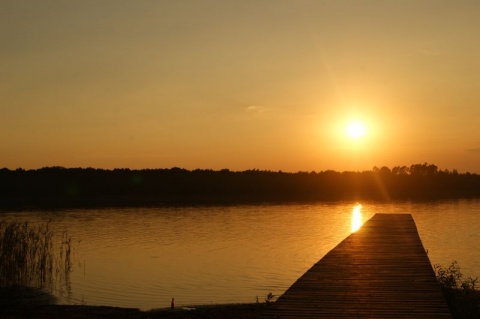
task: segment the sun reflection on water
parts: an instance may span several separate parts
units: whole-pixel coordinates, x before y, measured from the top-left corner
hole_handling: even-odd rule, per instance
[[[362,225],[363,224],[362,219],[363,215],[361,211],[362,207],[362,205],[360,204],[358,204],[354,206],[352,213],[352,221],[351,228],[352,232],[356,232]]]

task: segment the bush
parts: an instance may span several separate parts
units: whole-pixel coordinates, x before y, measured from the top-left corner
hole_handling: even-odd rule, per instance
[[[434,268],[437,279],[440,284],[450,310],[454,318],[463,318],[467,319],[472,318],[480,318],[480,292],[476,286],[477,278],[469,277],[465,280],[456,261],[453,261],[447,268],[437,264],[433,266]]]

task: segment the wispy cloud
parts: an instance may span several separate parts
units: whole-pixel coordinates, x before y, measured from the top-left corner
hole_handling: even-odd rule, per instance
[[[423,55],[428,56],[441,56],[441,55],[440,51],[428,49],[419,49],[418,52]]]
[[[252,114],[262,114],[268,111],[268,108],[267,108],[263,106],[251,105],[245,108],[246,112]]]

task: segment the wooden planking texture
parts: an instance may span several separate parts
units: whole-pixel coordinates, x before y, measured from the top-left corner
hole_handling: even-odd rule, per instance
[[[425,250],[422,244],[411,214],[376,214],[357,231],[353,233],[327,254],[301,277],[262,315],[266,318],[277,318],[281,319],[294,318],[452,318]]]

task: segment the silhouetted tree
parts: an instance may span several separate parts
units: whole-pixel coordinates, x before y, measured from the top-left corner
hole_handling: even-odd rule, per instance
[[[425,163],[408,166],[397,166],[390,170],[387,166],[375,167],[370,171],[358,172],[338,172],[330,170],[318,172],[300,172],[294,173],[266,171],[255,169],[238,172],[223,169],[219,171],[208,169],[197,169],[190,171],[182,168],[133,170],[125,168],[110,170],[87,168],[46,167],[35,170],[15,169],[17,170],[0,169],[0,208],[33,206],[38,207],[55,207],[104,206],[182,204],[240,203],[339,200],[351,200],[372,199],[377,200],[400,199],[420,199],[480,197],[480,175],[468,173],[461,174],[457,171],[439,170],[436,165]]]

